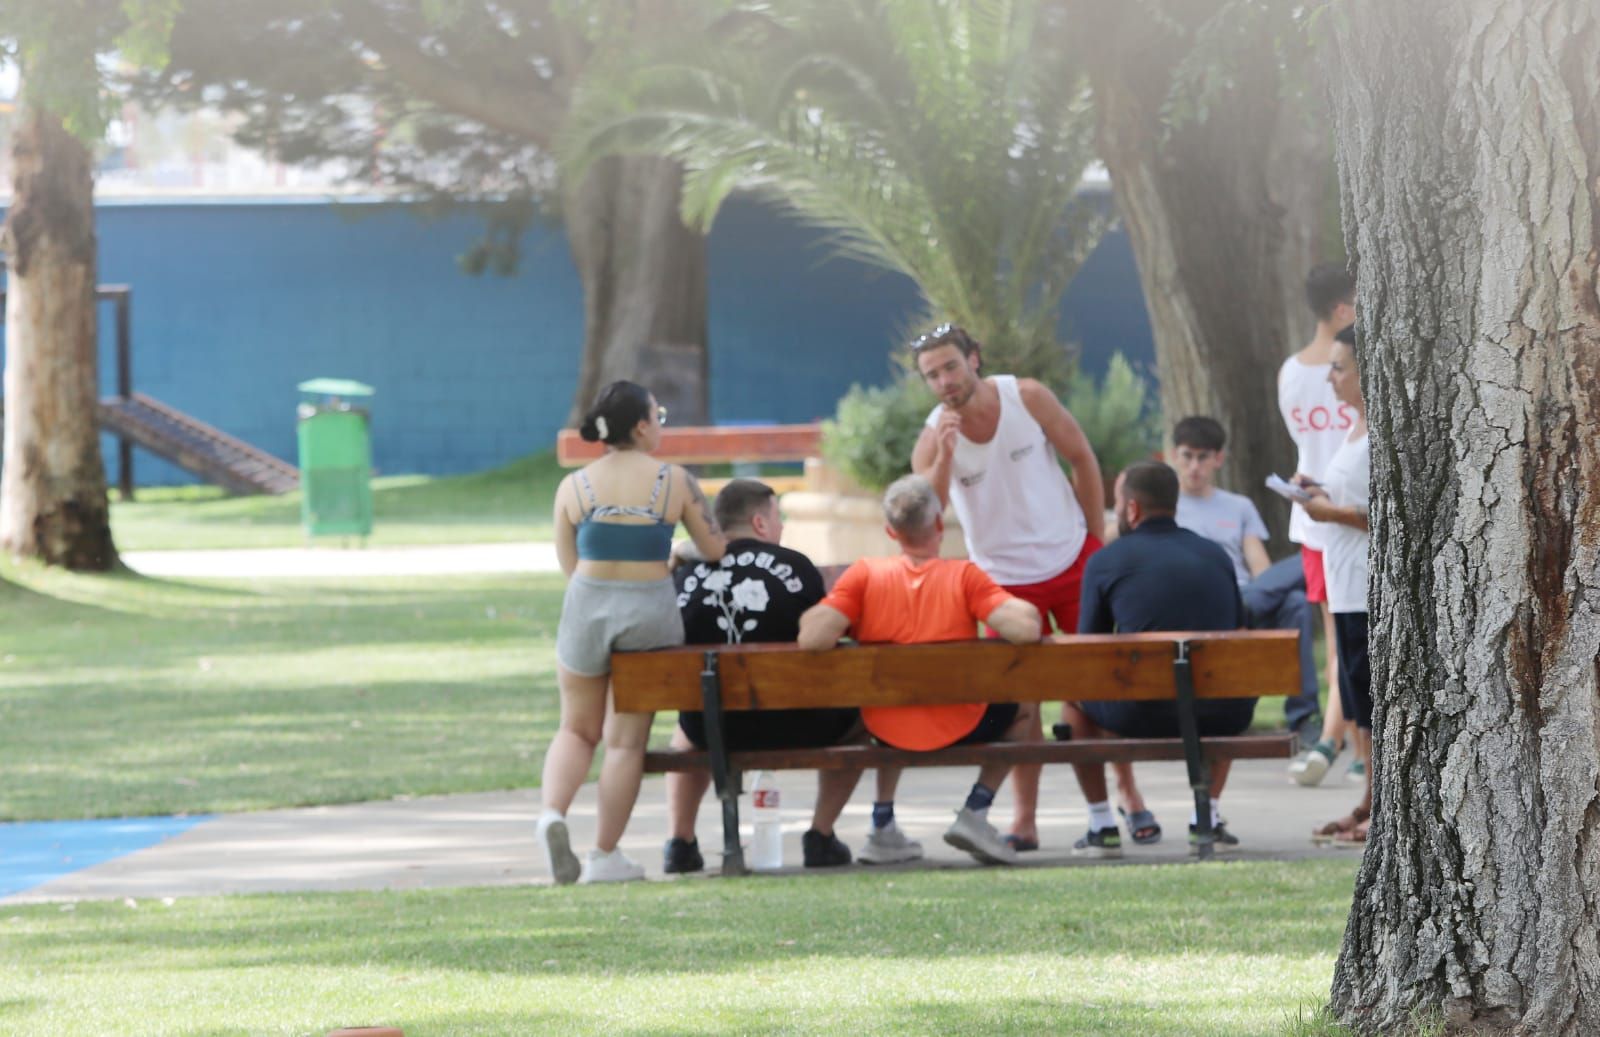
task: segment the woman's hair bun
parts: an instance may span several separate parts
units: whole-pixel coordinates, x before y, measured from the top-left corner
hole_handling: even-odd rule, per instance
[[[585,416],[579,428],[580,437],[589,442],[602,442],[608,445],[624,445],[631,442],[634,429],[640,421],[647,420],[651,409],[651,398],[648,390],[635,383],[623,380],[611,383],[602,390],[593,406]]]

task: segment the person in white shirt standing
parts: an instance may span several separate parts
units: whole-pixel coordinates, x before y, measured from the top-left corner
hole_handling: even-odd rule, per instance
[[[1052,619],[1061,632],[1076,633],[1084,563],[1103,540],[1105,490],[1099,464],[1080,426],[1050,389],[1035,380],[1007,375],[981,376],[981,345],[963,329],[946,323],[915,340],[911,349],[919,372],[940,401],[930,414],[912,455],[912,469],[931,483],[943,504],[952,504],[960,520],[969,557],[1002,588],[1039,608],[1045,635]],[[1016,809],[1008,842],[1018,851],[1038,848],[1036,813],[1040,768],[1034,764],[1013,770]],[[1144,811],[1144,803],[1134,798],[1127,809]],[[1072,466],[1070,480],[1060,465],[1062,459]]]
[[[1320,264],[1308,273],[1305,298],[1317,319],[1313,341],[1283,362],[1278,375],[1278,399],[1281,415],[1298,450],[1297,477],[1314,483],[1320,482],[1331,459],[1355,423],[1355,411],[1336,397],[1329,382],[1329,367],[1335,335],[1354,321],[1354,277],[1342,264]],[[1311,517],[1300,503],[1293,504],[1288,538],[1301,546],[1308,602],[1321,604],[1327,654],[1329,701],[1319,739],[1290,762],[1290,778],[1303,785],[1318,785],[1339,753],[1349,731],[1338,694],[1338,666],[1332,615],[1327,606],[1323,551],[1326,528]],[[1303,745],[1311,730],[1301,730]],[[1355,764],[1364,767],[1364,757],[1358,757]]]
[[[1366,413],[1357,364],[1358,349],[1354,326],[1339,331],[1330,360],[1329,379],[1341,402],[1351,408],[1356,418],[1317,486],[1302,478],[1301,483],[1313,496],[1304,505],[1308,514],[1325,527],[1323,543],[1328,605],[1335,621],[1341,697],[1345,714],[1356,726],[1356,751],[1365,758],[1370,754],[1373,706],[1368,649],[1368,583],[1370,451]],[[1371,807],[1371,775],[1368,767],[1361,800],[1351,814],[1313,830],[1313,840],[1359,847],[1366,843]]]

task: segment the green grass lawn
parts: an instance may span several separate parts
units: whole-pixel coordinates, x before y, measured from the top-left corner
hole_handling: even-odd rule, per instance
[[[543,749],[557,719],[553,644],[562,584],[559,576],[383,578],[329,584],[307,581],[186,584],[125,575],[85,576],[0,564],[0,642],[0,820],[71,818],[249,809],[536,785]]]
[[[554,491],[564,474],[552,452],[543,452],[487,472],[444,478],[399,475],[374,480],[374,531],[369,543],[381,545],[525,541],[549,539]],[[305,541],[300,524],[300,495],[233,497],[212,486],[140,489],[133,503],[112,503],[113,534],[121,551],[302,546]]]
[[[732,881],[683,881],[608,888],[540,888],[225,898],[0,908],[0,1032],[63,1035],[324,1034],[337,1026],[400,1026],[409,1037],[553,1034],[889,1034],[1240,1035],[1334,1032],[1302,1025],[1326,998],[1350,899],[1355,862],[1340,861],[1192,866],[871,873]]]

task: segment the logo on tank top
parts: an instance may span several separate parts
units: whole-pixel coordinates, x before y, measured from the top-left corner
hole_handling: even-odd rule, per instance
[[[970,488],[983,481],[987,473],[983,470],[974,474],[958,477],[958,482],[965,488]]]
[[[1029,444],[1029,445],[1010,451],[1009,456],[1012,461],[1018,461],[1032,453],[1035,448],[1035,444]]]

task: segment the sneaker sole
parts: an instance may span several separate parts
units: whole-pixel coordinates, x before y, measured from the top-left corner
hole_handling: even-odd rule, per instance
[[[870,855],[864,850],[856,857],[860,863],[868,865],[883,865],[903,863],[919,860],[924,857],[924,852],[920,849],[912,851],[905,851],[884,855]]]
[[[943,838],[947,844],[969,854],[983,863],[999,865],[1013,865],[1017,863],[1014,857],[1000,856],[982,847],[975,841],[961,833],[953,832],[946,832]]]
[[[1074,847],[1071,851],[1072,856],[1079,857],[1101,859],[1115,859],[1123,857],[1123,850],[1120,846],[1116,847],[1105,847],[1092,846],[1083,848]]]
[[[547,827],[544,834],[545,845],[553,878],[558,885],[566,885],[576,883],[580,877],[582,869],[580,861],[572,851],[569,833],[564,821],[555,821]]]

